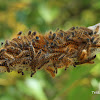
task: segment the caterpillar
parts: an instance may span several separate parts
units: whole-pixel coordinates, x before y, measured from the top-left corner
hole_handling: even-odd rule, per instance
[[[100,30],[99,28],[100,24],[96,24],[96,25],[89,27],[72,27],[66,31],[57,29],[55,32],[50,31],[48,34],[43,35],[36,33],[38,32],[33,32],[29,31],[27,35],[22,35],[22,32],[19,32],[16,37],[11,40],[6,40],[5,43],[1,43],[2,47],[0,49],[0,72],[6,72],[17,71],[18,73],[22,73],[22,75],[24,75],[24,71],[30,71],[31,73],[31,78],[38,70],[43,69],[50,73],[52,77],[55,77],[59,68],[64,68],[65,70],[71,65],[75,67],[78,65],[88,63],[92,64],[94,63],[93,61],[96,57],[96,53],[100,51],[100,35],[99,37]]]

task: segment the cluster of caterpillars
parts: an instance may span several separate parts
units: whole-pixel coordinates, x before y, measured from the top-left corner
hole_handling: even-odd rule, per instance
[[[71,65],[75,67],[76,67],[76,65],[87,63],[93,63],[92,59],[93,60],[96,56],[93,52],[94,52],[98,42],[100,40],[98,34],[96,34],[98,30],[98,26],[95,31],[92,30],[85,27],[73,27],[66,31],[65,31],[57,29],[55,32],[50,31],[48,34],[43,35],[36,33],[38,32],[33,32],[29,31],[28,34],[24,35],[22,35],[22,32],[19,32],[16,37],[11,40],[6,40],[5,43],[1,43],[2,47],[0,50],[0,72],[6,72],[17,71],[18,73],[22,73],[22,75],[24,75],[24,71],[31,71],[31,77],[35,74],[37,70],[42,69],[44,69],[51,74],[52,77],[54,77],[56,73],[57,75],[57,69],[60,68],[65,68],[65,70]]]

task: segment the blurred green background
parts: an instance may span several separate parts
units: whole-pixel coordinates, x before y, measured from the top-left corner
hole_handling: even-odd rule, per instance
[[[37,31],[42,34],[44,34],[50,30],[56,30],[57,26],[61,29],[67,30],[67,29],[73,26],[88,26],[96,24],[100,22],[100,0],[0,0],[0,42],[14,37],[19,31],[23,31],[24,34],[27,34],[28,30]],[[57,76],[53,78],[47,73],[43,70],[39,71],[31,78],[29,73],[26,72],[24,76],[16,73],[18,72],[4,73],[0,73],[0,100],[81,100],[100,100],[100,94],[96,95],[97,94],[92,94],[92,91],[96,91],[100,90],[100,54],[98,54],[96,59],[95,60],[95,64],[86,64],[79,66],[75,67],[74,69],[72,65],[66,72],[64,69],[59,69]]]

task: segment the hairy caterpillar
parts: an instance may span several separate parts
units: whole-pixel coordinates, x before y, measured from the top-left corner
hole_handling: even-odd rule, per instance
[[[95,62],[91,61],[97,56],[95,55],[97,51],[100,51],[99,46],[100,48],[99,41],[100,43],[100,38],[99,34],[100,32],[99,28],[100,24],[97,24],[97,25],[89,27],[73,27],[66,31],[60,30],[58,30],[55,32],[50,31],[48,34],[42,35],[36,33],[38,32],[33,32],[29,31],[27,35],[22,35],[22,31],[18,33],[16,38],[14,38],[11,40],[6,40],[4,44],[2,43],[1,42],[2,47],[0,50],[0,72],[6,72],[17,71],[18,73],[22,73],[23,76],[25,70],[26,71],[31,71],[31,78],[36,72],[36,71],[43,68],[44,69],[51,74],[52,77],[54,77],[57,72],[57,69],[60,68],[64,67],[66,71],[69,65],[73,65],[74,67],[77,65],[86,63],[90,63],[91,64]]]

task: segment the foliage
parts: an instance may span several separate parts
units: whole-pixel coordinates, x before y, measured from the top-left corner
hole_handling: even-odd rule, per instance
[[[71,27],[74,26],[88,26],[96,24],[100,22],[100,13],[99,15],[100,7],[100,1],[98,0],[45,0],[0,0],[0,41],[4,41],[6,39],[14,37],[19,31],[23,31],[24,35],[25,34],[30,30],[34,31],[35,30],[43,34],[50,30],[55,30],[58,26],[60,29],[64,29],[66,30]],[[37,72],[32,79],[29,75],[29,73],[27,73],[23,76],[22,76],[15,72],[7,73],[0,73],[0,100],[76,100],[99,100],[100,96],[100,95],[98,95],[92,94],[92,91],[97,91],[98,89],[100,90],[99,85],[100,87],[100,54],[98,54],[96,59],[95,60],[95,64],[90,65],[90,64],[81,65],[74,68],[71,65],[70,68],[66,71],[63,70],[65,69],[60,69],[56,77],[52,79],[48,74],[42,70]]]

